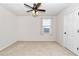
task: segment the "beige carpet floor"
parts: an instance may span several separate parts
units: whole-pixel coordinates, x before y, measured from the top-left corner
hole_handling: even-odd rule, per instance
[[[1,51],[0,52],[0,56],[74,56],[74,54],[68,50],[64,48],[55,42],[16,42],[16,43],[12,45]]]

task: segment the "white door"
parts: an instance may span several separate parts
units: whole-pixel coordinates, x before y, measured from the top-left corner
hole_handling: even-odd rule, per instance
[[[68,14],[64,16],[64,32],[66,32],[66,34],[64,34],[64,46],[73,52],[77,54],[78,54],[78,50],[77,50],[79,47],[78,43],[79,45],[79,19],[78,10],[76,10],[74,11],[73,12]]]
[[[72,50],[73,48],[73,41],[72,43],[74,36],[74,34],[73,29],[74,31],[73,26],[73,15],[74,17],[73,13],[74,12],[70,13],[64,16],[64,46],[69,49]],[[66,31],[66,35],[65,33]]]
[[[73,44],[73,49],[74,53],[75,53],[79,55],[79,9],[76,9],[74,12],[73,25],[74,32],[73,30],[74,33]]]

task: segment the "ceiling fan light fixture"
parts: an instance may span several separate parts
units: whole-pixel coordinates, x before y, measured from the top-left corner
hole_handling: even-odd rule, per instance
[[[35,11],[33,9],[32,14],[33,15],[35,15]]]
[[[39,14],[38,10],[36,13],[37,17]]]
[[[37,10],[36,13],[34,9],[32,12],[33,17],[34,16],[38,16],[39,14],[39,12]]]

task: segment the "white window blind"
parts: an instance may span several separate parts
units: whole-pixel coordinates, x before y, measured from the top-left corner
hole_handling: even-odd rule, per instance
[[[51,19],[43,19],[42,24],[42,29],[44,33],[49,33],[51,28]]]

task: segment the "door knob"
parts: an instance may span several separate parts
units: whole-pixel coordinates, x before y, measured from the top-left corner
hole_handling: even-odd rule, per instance
[[[79,16],[79,11],[78,14]]]
[[[77,30],[77,33],[79,33],[79,30]]]
[[[66,34],[66,32],[63,33]]]

